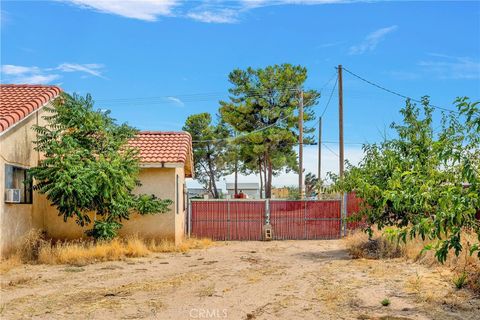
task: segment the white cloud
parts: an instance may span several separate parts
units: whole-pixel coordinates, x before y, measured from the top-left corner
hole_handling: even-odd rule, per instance
[[[35,73],[39,72],[39,68],[37,67],[15,66],[17,65],[2,65],[1,67],[1,71],[3,74],[10,75],[19,75],[29,73]]]
[[[60,0],[56,0],[65,2],[82,8],[119,16],[147,21],[156,21],[160,17],[164,16],[169,17],[181,17],[207,23],[233,23],[238,22],[241,14],[253,9],[262,7],[278,5],[316,5],[359,2],[371,2],[376,0],[250,0],[222,1],[215,0],[199,1],[165,0]]]
[[[319,48],[325,48],[334,47],[340,45],[344,43],[344,41],[340,41],[336,42],[333,42],[320,44],[318,47]]]
[[[393,32],[399,28],[395,24],[393,26],[382,28],[375,31],[367,35],[365,39],[359,45],[351,46],[349,50],[349,54],[354,55],[364,54],[364,53],[375,50],[377,46],[388,34]]]
[[[2,9],[0,9],[0,26],[4,27],[7,23],[9,21],[9,17],[7,11],[6,11]]]
[[[173,103],[177,104],[177,105],[182,107],[184,106],[184,102],[180,99],[176,97],[170,96],[166,98],[168,99],[167,100],[171,101]]]
[[[25,74],[14,78],[14,83],[23,84],[48,84],[55,80],[59,79],[61,75],[55,74],[42,75],[40,74]]]
[[[101,68],[102,70],[104,66],[100,64],[86,64],[66,63],[62,63],[55,69],[57,69],[63,72],[82,72],[98,77],[103,77],[101,73]]]
[[[138,0],[134,1],[130,0],[65,0],[65,1],[83,8],[92,9],[100,12],[118,15],[124,17],[137,19],[147,21],[156,21],[159,16],[171,16],[173,8],[178,5],[179,1],[177,0]]]
[[[238,21],[238,15],[240,14],[240,10],[237,10],[225,8],[225,9],[214,10],[204,9],[206,10],[192,11],[187,13],[187,17],[191,18],[191,19],[203,22],[210,23],[234,23]]]
[[[0,71],[2,82],[6,83],[27,84],[48,84],[62,77],[61,73],[77,72],[93,76],[104,78],[101,73],[100,69],[103,68],[103,65],[97,64],[88,64],[64,63],[56,67],[50,68],[42,68],[35,66],[4,65],[1,66]]]
[[[373,2],[366,0],[242,0],[243,3],[251,7],[267,6],[274,5],[287,5],[291,4],[306,5],[311,5],[334,4],[342,3],[363,2]]]
[[[421,61],[417,64],[423,68],[426,73],[439,79],[480,79],[480,62],[468,57],[458,57],[432,53],[428,55],[438,58],[435,60],[427,60]]]

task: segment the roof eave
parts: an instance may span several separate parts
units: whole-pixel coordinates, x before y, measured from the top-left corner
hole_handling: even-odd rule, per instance
[[[60,93],[53,97],[42,105],[38,107],[38,108],[34,110],[26,116],[18,121],[14,123],[8,127],[4,130],[0,132],[0,136],[2,136],[8,132],[12,131],[11,130],[19,125],[36,113],[40,111],[41,109],[54,100],[59,96],[61,92]]]

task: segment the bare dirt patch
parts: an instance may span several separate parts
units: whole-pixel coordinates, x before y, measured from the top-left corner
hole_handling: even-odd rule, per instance
[[[271,319],[477,319],[480,312],[480,300],[467,290],[456,290],[446,271],[408,262],[402,259],[380,260],[351,259],[342,240],[320,241],[232,242],[202,250],[194,250],[187,253],[159,253],[141,258],[129,258],[123,261],[102,262],[79,267],[62,265],[24,265],[14,268],[2,275],[0,314],[1,319],[22,319],[26,318],[47,319]],[[389,299],[388,307],[381,304],[383,299]]]

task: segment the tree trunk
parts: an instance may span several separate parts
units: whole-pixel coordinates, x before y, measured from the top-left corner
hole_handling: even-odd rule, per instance
[[[209,194],[213,196],[214,193],[212,187],[211,179],[209,178],[208,184],[208,188]]]
[[[238,193],[238,160],[236,155],[235,158],[234,175],[234,195],[237,195]]]
[[[219,197],[218,191],[216,185],[214,172],[213,167],[211,163],[211,159],[209,157],[208,162],[208,164],[210,181],[212,188],[214,198],[218,199]]]
[[[261,160],[259,160],[259,169],[260,185],[260,199],[262,199],[263,198],[262,194],[263,188],[263,184],[262,169]]]
[[[265,197],[266,197],[266,193],[267,177],[267,164],[265,159],[262,159],[263,163],[263,167],[262,165],[263,171],[262,169],[263,173],[263,177],[265,193]]]
[[[271,159],[268,157],[268,153],[267,155],[267,163],[268,167],[267,169],[268,175],[266,183],[266,198],[270,199],[271,197],[272,178],[273,176]]]
[[[209,171],[208,175],[209,175],[213,193],[213,197],[216,199],[220,198],[219,197],[219,196],[215,181],[215,171],[213,167],[212,162],[210,150],[210,146],[207,145],[207,150],[208,154],[207,158],[208,170]]]
[[[219,197],[218,191],[216,186],[215,179],[213,175],[213,173],[210,177],[212,183],[213,195],[215,199],[218,199]]]

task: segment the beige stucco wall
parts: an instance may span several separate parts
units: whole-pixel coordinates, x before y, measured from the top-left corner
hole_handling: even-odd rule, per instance
[[[5,186],[5,163],[29,168],[37,165],[40,155],[34,149],[35,132],[30,128],[35,124],[43,125],[45,121],[41,118],[45,111],[41,110],[34,113],[0,136],[0,194],[2,198],[0,202],[0,254],[6,254],[18,245],[24,235],[33,228],[45,230],[50,238],[71,239],[85,237],[84,232],[86,228],[81,228],[71,219],[65,223],[55,208],[50,205],[45,196],[34,192],[32,204],[8,204],[4,202]],[[142,168],[139,177],[142,185],[135,190],[136,193],[154,194],[158,197],[164,199],[170,199],[174,201],[169,212],[162,214],[142,216],[132,213],[130,220],[123,222],[124,226],[120,232],[121,235],[136,234],[142,237],[160,239],[169,238],[178,243],[183,239],[185,227],[185,213],[183,205],[183,185],[185,181],[183,167],[176,168]],[[178,189],[179,209],[176,214],[176,192],[175,187],[177,173],[179,177]]]
[[[131,215],[130,220],[124,222],[124,227],[120,230],[120,235],[137,234],[143,237],[148,238],[177,240],[175,229],[175,203],[173,203],[167,213],[163,213],[152,215],[141,216],[137,214]],[[139,178],[143,186],[136,188],[135,193],[140,194],[153,194],[162,199],[170,199],[175,201],[175,168],[145,168],[141,170]]]
[[[174,212],[176,204],[172,204],[169,212],[161,214],[149,215],[142,216],[138,214],[132,214],[129,220],[122,221],[123,227],[120,231],[121,236],[136,234],[144,238],[167,239],[174,240],[177,242],[181,240],[182,236],[176,229],[176,221]],[[146,168],[140,170],[139,180],[143,185],[135,189],[135,194],[153,194],[162,199],[168,199],[175,200],[175,168]],[[58,239],[75,239],[85,237],[84,231],[92,226],[91,225],[84,228],[77,225],[73,219],[66,222],[59,216],[55,208],[51,206],[46,207],[44,221],[44,228],[49,236]]]
[[[10,204],[4,202],[5,188],[5,165],[9,164],[21,167],[29,168],[37,164],[39,157],[39,153],[34,150],[35,132],[30,128],[35,124],[43,124],[44,120],[41,117],[44,110],[40,110],[31,114],[17,125],[4,132],[0,137],[0,193],[1,197],[0,206],[0,253],[7,253],[13,249],[21,239],[30,229],[35,228],[41,229],[43,226],[43,220],[41,215],[37,213],[34,207],[38,200],[38,194],[33,194],[33,204]]]
[[[185,202],[185,195],[184,191],[185,183],[185,179],[184,168],[175,168],[175,174],[179,176],[178,191],[177,189],[178,195],[178,211],[175,215],[175,233],[176,231],[175,238],[177,244],[182,241],[185,234],[186,215],[187,205]]]

